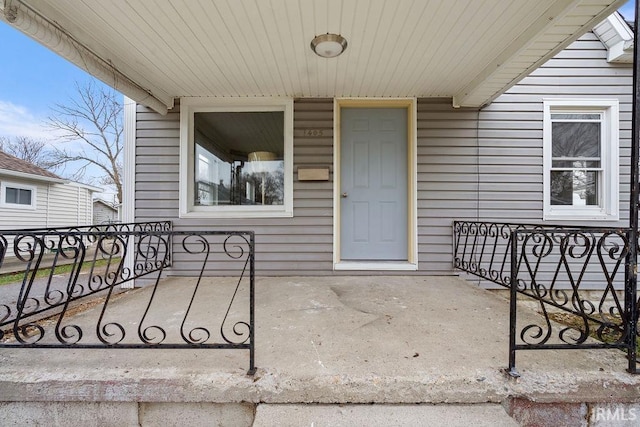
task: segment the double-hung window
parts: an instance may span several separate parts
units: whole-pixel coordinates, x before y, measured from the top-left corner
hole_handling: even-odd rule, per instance
[[[266,99],[251,99],[215,100],[204,98],[186,98],[181,100],[181,132],[180,217],[230,217],[234,218],[292,216],[293,182],[293,137],[292,100]]]
[[[32,186],[8,182],[3,181],[0,185],[0,205],[11,208],[22,209],[36,209],[36,187]]]
[[[618,220],[618,158],[619,154],[618,131],[618,100],[549,99],[544,101],[544,220]]]

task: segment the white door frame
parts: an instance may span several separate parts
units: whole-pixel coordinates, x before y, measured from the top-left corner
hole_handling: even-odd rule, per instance
[[[333,198],[333,260],[334,270],[375,270],[398,271],[414,271],[418,269],[417,214],[417,105],[416,98],[334,98],[334,115],[333,119],[334,127],[333,171],[334,175]],[[340,142],[341,118],[341,111],[342,107],[367,108],[407,108],[407,193],[407,211],[409,216],[407,229],[408,257],[407,261],[390,261],[366,262],[342,261],[340,256],[341,204],[341,146]]]

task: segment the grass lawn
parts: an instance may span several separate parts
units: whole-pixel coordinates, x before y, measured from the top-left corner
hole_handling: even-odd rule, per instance
[[[621,338],[619,332],[611,328],[603,330],[599,336],[598,333],[598,329],[601,325],[596,322],[589,321],[589,336],[597,340],[608,343],[616,343]],[[550,319],[563,325],[572,327],[580,330],[584,330],[584,321],[581,316],[569,313],[549,313]],[[622,321],[620,318],[614,318],[609,316],[609,319],[613,324],[620,325]],[[636,346],[639,355],[640,353],[640,338],[638,338]]]
[[[12,283],[21,282],[24,277],[24,272],[19,272],[15,273],[9,273],[0,275],[0,286]],[[108,260],[101,259],[95,262],[89,261],[84,262],[80,272],[86,272],[90,270],[92,263],[96,267],[107,266]],[[70,273],[73,267],[72,263],[67,265],[62,265],[55,267],[53,274],[56,275],[60,275]],[[40,268],[36,274],[36,278],[48,277],[51,273],[51,267],[47,268]],[[121,258],[112,258],[112,263],[117,265]]]

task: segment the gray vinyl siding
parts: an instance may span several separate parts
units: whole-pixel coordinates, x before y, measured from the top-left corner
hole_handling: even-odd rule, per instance
[[[543,211],[542,164],[542,98],[553,97],[618,98],[620,102],[620,205],[621,221],[614,223],[598,222],[598,225],[624,225],[628,210],[629,154],[631,121],[631,66],[606,63],[606,50],[593,34],[589,33],[482,110],[453,109],[450,99],[418,99],[417,136],[418,248],[419,272],[398,274],[452,275],[452,220],[459,219],[541,223]],[[298,99],[294,103],[294,218],[230,219],[178,219],[179,173],[179,105],[164,117],[138,105],[136,154],[135,215],[137,221],[173,220],[175,230],[253,230],[256,234],[256,267],[259,275],[393,274],[388,272],[333,272],[333,169],[329,182],[298,182],[296,172],[299,167],[333,167],[333,99]],[[197,266],[175,247],[173,274],[194,274]],[[314,137],[304,136],[304,129],[322,129],[322,136]],[[231,273],[222,268],[219,274]]]
[[[452,108],[450,98],[440,100],[419,100],[418,105],[417,141],[418,239],[419,265],[421,274],[452,274],[452,219],[474,219],[478,209],[477,195],[477,151],[477,110],[459,110]]]
[[[631,65],[606,63],[607,52],[604,46],[592,33],[588,33],[511,89],[480,111],[479,132],[478,218],[487,221],[545,224],[560,224],[578,226],[628,226],[630,150],[632,97],[632,69]],[[619,99],[619,124],[620,163],[619,172],[619,221],[543,221],[543,98]],[[583,279],[582,287],[602,290],[605,281],[597,262],[592,262]],[[544,263],[540,270],[546,272],[537,279],[544,283],[549,283],[556,265],[552,263]],[[579,271],[577,263],[571,268],[576,276]],[[487,287],[497,287],[490,283],[481,283]],[[565,279],[564,286],[570,287]]]
[[[47,227],[51,228],[76,226],[93,224],[93,216],[92,193],[85,188],[73,185],[55,184],[50,186],[49,195],[49,200],[47,220]]]
[[[30,228],[45,227],[47,223],[47,208],[48,194],[50,186],[49,184],[31,180],[27,180],[14,177],[0,177],[0,182],[4,181],[10,183],[26,185],[35,187],[36,191],[36,209],[25,209],[17,207],[6,207],[0,206],[0,228],[5,230],[10,229],[23,229]]]
[[[72,184],[49,183],[35,180],[21,179],[13,177],[0,177],[0,181],[33,186],[36,190],[36,209],[26,209],[0,206],[0,230],[13,230],[73,227],[78,226],[91,225],[93,220],[92,193],[86,187],[82,187]],[[13,243],[14,235],[6,235],[8,240],[7,257],[15,256]]]
[[[139,106],[137,116],[136,179],[136,200],[135,217],[137,221],[173,220],[175,230],[253,230],[256,234],[256,268],[260,275],[332,274],[333,210],[333,174],[328,182],[298,182],[297,167],[313,166],[332,167],[333,137],[333,101],[329,99],[295,101],[294,107],[294,218],[209,219],[178,218],[179,200],[179,106],[163,117]],[[189,274],[195,272],[198,267],[179,247],[174,247],[174,272]],[[305,137],[302,132],[308,128],[323,130],[321,137]],[[222,269],[219,274],[231,273]]]
[[[93,224],[106,224],[120,221],[119,220],[118,215],[118,211],[114,209],[110,208],[99,202],[95,202],[97,203],[93,203]]]
[[[620,180],[619,199],[620,222],[556,221],[552,223],[579,225],[618,226],[627,224],[628,213],[632,92],[632,66],[606,63],[607,52],[604,46],[593,33],[588,33],[480,111],[479,132],[479,173],[478,178],[479,196],[479,219],[487,220],[542,223],[543,203],[543,186],[542,182],[543,164],[542,138],[543,132],[543,98],[583,98],[587,99],[608,98],[618,98],[620,105]]]
[[[13,177],[0,177],[1,181],[32,186],[36,188],[36,209],[26,209],[0,206],[0,229],[14,229],[69,227],[85,225],[91,225],[93,221],[92,194],[87,188],[71,184],[48,183],[34,180],[20,179]]]

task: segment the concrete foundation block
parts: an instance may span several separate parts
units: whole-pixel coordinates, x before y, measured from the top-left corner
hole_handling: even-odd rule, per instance
[[[589,410],[589,427],[630,427],[640,425],[640,403],[611,403],[607,404],[591,404]]]
[[[321,427],[347,427],[360,426],[377,427],[400,426],[494,427],[516,427],[517,423],[506,414],[504,408],[497,404],[483,404],[461,405],[448,404],[434,405],[337,405],[295,404],[262,404],[257,406],[255,421],[252,427],[269,427],[273,426],[284,427],[310,426]]]
[[[212,403],[140,403],[140,426],[145,427],[185,426],[196,427],[228,426],[239,427],[251,427],[254,419],[254,404],[224,403],[220,404]]]
[[[0,420],[1,425],[32,426],[53,426],[113,427],[132,426],[138,426],[138,404],[134,402],[129,403],[117,402],[0,402]]]
[[[512,398],[506,402],[505,406],[506,412],[523,427],[546,426],[563,426],[588,427],[588,408],[586,404],[582,403],[540,403],[520,398]]]

